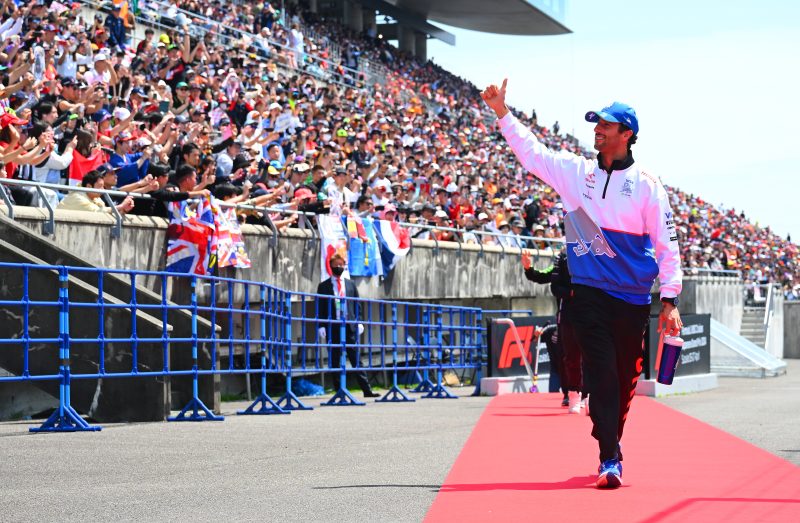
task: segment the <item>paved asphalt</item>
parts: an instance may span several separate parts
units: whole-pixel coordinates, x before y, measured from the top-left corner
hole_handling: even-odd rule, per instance
[[[370,404],[365,407],[323,407],[286,416],[235,416],[244,403],[224,403],[225,422],[109,424],[99,433],[33,435],[26,432],[31,422],[0,422],[0,521],[193,521],[328,522],[420,522],[489,398],[468,398],[471,388],[457,389],[459,400],[421,400],[408,404]],[[786,376],[762,380],[721,378],[718,390],[663,399],[663,403],[719,427],[800,466],[800,415],[797,398],[800,393],[800,360],[792,360]]]

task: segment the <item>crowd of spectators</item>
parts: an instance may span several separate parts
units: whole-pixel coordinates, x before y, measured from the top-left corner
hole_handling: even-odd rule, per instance
[[[152,12],[163,29],[147,31],[142,41],[131,41],[135,17],[118,5],[94,17],[79,4],[63,4],[51,0],[16,3],[12,0],[0,0],[0,111],[0,177],[151,194],[151,199],[122,197],[112,203],[123,213],[168,216],[165,204],[211,193],[228,202],[270,207],[270,211],[243,213],[242,219],[257,222],[269,219],[281,227],[299,226],[295,211],[367,215],[414,224],[414,237],[511,246],[540,247],[563,236],[563,207],[556,193],[523,170],[485,113],[477,87],[429,62],[421,63],[369,32],[356,35],[343,26],[298,9],[282,14],[267,2],[241,4],[207,0],[173,0],[139,5],[143,12]],[[670,188],[688,268],[740,271],[748,281],[779,282],[791,291],[800,283],[797,246],[746,220],[744,214],[715,207],[697,197]],[[535,115],[515,112],[552,149],[590,156],[572,137],[538,124]],[[97,192],[66,196],[64,192],[43,190],[45,200],[62,208],[106,211],[110,209]],[[5,186],[17,205],[45,205],[40,194],[29,187]],[[364,70],[367,63],[382,66],[381,80],[352,70]]]
[[[749,221],[744,212],[726,208],[722,205],[715,206],[697,196],[685,193],[675,188],[668,188],[671,198],[671,205],[677,217],[679,235],[683,252],[682,258],[685,267],[706,269],[715,272],[726,270],[740,271],[744,280],[751,288],[751,294],[764,297],[767,293],[755,287],[769,283],[780,284],[787,299],[800,300],[800,258],[797,245],[788,238],[784,239],[771,231],[770,227],[762,227]]]

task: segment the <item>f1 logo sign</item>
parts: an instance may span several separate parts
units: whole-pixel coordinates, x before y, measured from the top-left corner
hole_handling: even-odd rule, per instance
[[[518,347],[511,329],[507,329],[504,336],[501,353],[498,363],[498,369],[511,368],[514,359],[520,359],[519,365],[524,366],[524,362],[520,358],[524,357],[526,361],[531,362],[530,348],[532,339],[535,335],[536,331],[536,326],[518,326],[517,331],[524,347]]]

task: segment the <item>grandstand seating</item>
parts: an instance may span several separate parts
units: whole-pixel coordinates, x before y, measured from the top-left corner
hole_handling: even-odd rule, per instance
[[[420,220],[425,204],[434,206],[434,216],[424,216],[431,223],[463,229],[462,240],[473,230],[505,231],[524,236],[561,237],[562,212],[558,195],[521,168],[487,117],[477,87],[430,62],[420,63],[384,41],[353,33],[334,21],[324,20],[303,9],[286,13],[284,20],[246,2],[218,4],[202,0],[181,0],[140,4],[143,15],[125,22],[158,23],[153,43],[130,42],[127,52],[109,55],[121,82],[105,88],[112,100],[132,112],[136,123],[148,119],[147,100],[132,100],[130,88],[141,87],[157,109],[165,102],[182,122],[178,130],[151,137],[129,124],[137,148],[156,138],[162,147],[153,152],[153,163],[181,164],[182,145],[196,142],[205,154],[219,153],[227,131],[219,131],[219,122],[227,117],[236,125],[230,133],[255,160],[249,167],[265,181],[264,192],[275,192],[287,181],[294,190],[301,184],[290,180],[294,167],[321,162],[331,177],[338,166],[350,175],[345,197],[354,208],[361,193],[378,205],[397,205],[400,219]],[[747,219],[743,212],[715,207],[705,199],[669,187],[681,237],[685,267],[694,270],[740,270],[745,281],[780,283],[788,293],[800,282],[797,246]],[[41,13],[36,6],[24,4],[18,8],[26,20],[44,16],[44,73],[19,89],[5,103],[21,117],[47,123],[39,110],[67,77],[90,82],[96,78],[90,57],[86,73],[54,64],[72,33],[89,37],[92,49],[78,50],[89,57],[116,50],[108,39],[114,25],[107,7],[93,25],[78,27],[69,10],[59,14]],[[269,111],[272,103],[291,108],[296,118],[289,131],[270,138],[282,147],[277,161],[268,157],[264,144],[246,130],[248,122],[275,128],[277,116]],[[575,139],[540,125],[534,117],[515,112],[549,148],[590,155]],[[61,166],[51,156],[49,168],[9,164],[8,176],[44,180]],[[182,23],[193,37],[182,58],[169,66],[170,47],[183,44]],[[54,148],[61,153],[74,134],[72,123],[55,131]],[[92,115],[99,115],[100,103],[87,104],[76,125],[93,130]],[[16,204],[42,204],[41,199],[16,189]],[[20,57],[10,57],[12,80],[23,79],[28,71],[13,75],[22,64]],[[106,126],[98,139],[107,152],[115,143]],[[114,126],[127,114],[108,105]],[[166,92],[149,85],[160,78],[167,83]],[[435,232],[436,240],[451,240],[453,232]],[[289,205],[294,194],[282,194],[278,200]],[[277,178],[269,179],[269,166],[279,172]],[[55,39],[48,43],[48,32],[56,32]],[[34,46],[25,41],[20,53]],[[184,81],[190,93],[180,94]],[[59,116],[72,112],[58,107]],[[455,192],[462,196],[457,204],[453,201]],[[328,192],[332,183],[317,188]]]

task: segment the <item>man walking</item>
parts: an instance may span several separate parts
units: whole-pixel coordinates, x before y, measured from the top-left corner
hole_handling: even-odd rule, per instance
[[[666,192],[660,180],[640,169],[633,159],[630,148],[636,141],[639,129],[638,117],[630,106],[616,102],[600,111],[589,111],[585,120],[595,123],[595,148],[599,153],[596,161],[563,152],[556,154],[537,141],[534,134],[512,115],[505,103],[507,80],[499,87],[491,85],[481,95],[496,114],[501,131],[522,165],[556,190],[561,197],[567,212],[565,219],[568,262],[573,284],[572,317],[584,361],[584,386],[589,395],[589,408],[593,426],[592,435],[599,441],[600,463],[596,485],[600,488],[618,488],[622,482],[622,457],[619,442],[642,367],[644,335],[650,307],[650,290],[658,275],[662,306],[659,318],[659,330],[669,335],[678,335],[682,324],[676,305],[682,278],[676,228]]]

